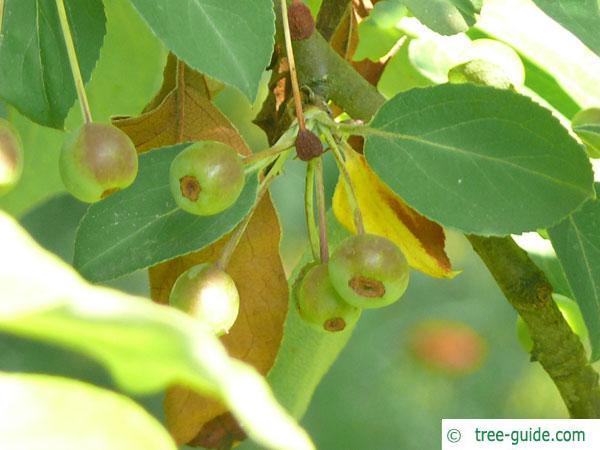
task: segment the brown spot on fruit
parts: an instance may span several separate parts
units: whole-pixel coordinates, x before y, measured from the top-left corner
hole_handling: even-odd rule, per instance
[[[346,323],[343,318],[339,317],[335,317],[337,318],[331,318],[324,322],[323,327],[326,331],[335,332],[344,330],[346,326]]]
[[[288,16],[291,40],[295,41],[302,40],[309,38],[315,31],[315,21],[309,8],[300,0],[294,0],[288,9]]]
[[[299,131],[295,143],[297,157],[303,161],[308,161],[321,155],[324,151],[323,146],[318,136],[310,130],[307,129]]]
[[[197,202],[201,189],[200,184],[197,179],[193,176],[186,175],[180,179],[180,186],[182,195],[186,198],[193,202]]]
[[[383,283],[377,280],[362,276],[354,276],[348,283],[349,287],[355,292],[359,295],[370,298],[376,298],[383,297],[386,291]]]

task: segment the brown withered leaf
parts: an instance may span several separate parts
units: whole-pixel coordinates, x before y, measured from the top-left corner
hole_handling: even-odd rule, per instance
[[[227,272],[232,276],[240,293],[240,312],[237,320],[229,333],[221,338],[231,355],[252,365],[262,374],[266,374],[272,366],[283,334],[283,324],[287,311],[288,286],[279,254],[280,227],[276,213],[269,198],[265,197],[260,203],[248,227],[227,268]],[[179,444],[188,442],[201,432],[203,425],[227,410],[215,400],[202,397],[182,387],[175,387],[169,391],[165,401],[165,410],[168,428]],[[205,250],[161,264],[150,269],[151,293],[155,301],[166,303],[172,286],[179,274],[196,264],[217,259],[221,249],[227,240],[227,236]]]
[[[150,105],[157,105],[154,109],[147,110],[138,117],[119,117],[113,118],[113,124],[128,134],[136,146],[139,153],[155,148],[182,142],[201,140],[213,140],[225,143],[233,147],[242,155],[249,155],[251,151],[239,133],[227,118],[212,103],[210,99],[215,91],[211,88],[208,80],[202,75],[193,71],[181,63],[173,64],[170,58],[165,73],[165,81],[158,95],[151,101]],[[164,98],[159,97],[164,94]]]
[[[405,202],[383,183],[367,164],[364,156],[354,152],[348,152],[347,167],[363,217],[366,232],[386,237],[396,243],[402,250],[412,267],[434,277],[451,278],[456,275],[445,252],[445,233],[440,225],[426,218],[408,206]],[[338,182],[333,199],[334,214],[341,224],[351,231],[356,233],[352,212],[343,183]]]
[[[252,365],[262,374],[266,374],[273,365],[281,341],[288,304],[288,286],[279,253],[280,225],[270,198],[267,194],[259,204],[238,247],[232,256],[227,270],[235,281],[240,294],[240,311],[235,324],[222,340],[231,355]],[[252,152],[228,119],[209,100],[219,87],[200,74],[191,70],[171,56],[168,61],[162,89],[138,118],[114,118],[113,123],[128,134],[140,153],[150,149],[186,141],[215,140],[229,144],[244,156]],[[203,397],[182,386],[173,386],[167,394],[164,407],[169,430],[178,444],[210,445],[217,448],[233,440],[242,440],[243,434],[225,407],[215,400]],[[149,269],[152,300],[167,304],[171,287],[178,276],[190,266],[204,262],[216,260],[228,236],[201,251],[180,257]]]

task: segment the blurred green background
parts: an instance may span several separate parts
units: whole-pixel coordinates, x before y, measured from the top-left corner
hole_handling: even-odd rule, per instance
[[[451,230],[448,234],[448,252],[455,268],[463,272],[452,280],[434,280],[413,271],[410,286],[402,301],[388,308],[365,312],[350,342],[318,388],[303,423],[319,448],[330,450],[389,449],[439,449],[441,418],[566,418],[566,411],[555,388],[538,365],[532,363],[517,341],[515,328],[516,316],[465,239]],[[529,64],[527,76],[553,80],[546,95],[555,97],[556,114],[575,108],[600,104],[600,60],[536,9],[529,0],[489,0],[479,23],[482,33],[491,34],[512,45]],[[26,161],[24,179],[13,193],[0,200],[0,208],[14,214],[42,245],[70,262],[72,257],[74,233],[86,206],[63,194],[57,167],[57,159],[64,133],[35,125],[12,109],[0,107],[0,115],[7,116],[17,125],[25,143]],[[166,51],[125,1],[107,0],[108,33],[98,66],[88,87],[95,118],[106,122],[111,115],[138,114],[160,84]],[[426,34],[411,37],[412,42],[390,64],[379,87],[387,96],[413,87],[440,83],[467,37],[442,38]],[[116,389],[105,369],[86,357],[47,345],[0,333],[0,370],[64,375]],[[306,248],[303,207],[304,164],[294,160],[288,164],[286,176],[277,181],[272,192],[282,220],[284,235],[281,250],[289,274]],[[260,104],[250,105],[239,92],[228,88],[217,97],[216,104],[228,115],[255,150],[267,147],[263,132],[251,122]],[[379,20],[361,28],[362,50],[367,56],[376,55],[405,34],[392,17],[398,10],[379,6]],[[139,272],[114,282],[112,286],[137,294],[148,296],[146,272]],[[434,351],[448,348],[448,342],[455,342],[448,364],[463,365],[460,371],[432,367],[441,364]],[[416,332],[432,320],[444,321],[426,347],[426,336]],[[137,400],[161,419],[161,395]],[[332,161],[327,161],[327,190],[331,195],[337,176]],[[76,104],[67,120],[67,131],[76,128],[81,121]],[[552,268],[552,260],[545,259],[544,268]]]

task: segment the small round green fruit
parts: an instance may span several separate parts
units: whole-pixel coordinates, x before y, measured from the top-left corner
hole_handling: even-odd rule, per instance
[[[593,158],[600,158],[600,108],[590,108],[578,112],[573,118],[571,123],[574,131],[584,143],[589,156]]]
[[[391,241],[383,237],[367,234],[351,236],[343,241],[331,258],[329,265],[329,272],[332,284],[336,290],[345,301],[354,306],[361,308],[379,308],[391,304],[400,299],[408,286],[409,278],[409,266],[400,249]]]
[[[23,166],[23,147],[19,136],[17,132],[9,122],[0,117],[0,195],[5,194],[13,188],[21,177]]]
[[[557,304],[563,316],[575,334],[579,336],[582,341],[586,343],[588,339],[588,332],[581,312],[577,303],[569,298],[559,294],[553,293],[552,296],[554,300]],[[517,335],[519,342],[525,351],[529,353],[533,350],[533,341],[526,324],[520,316],[517,317]]]
[[[511,47],[503,43],[496,40],[483,38],[475,40],[464,50],[456,62],[459,67],[464,66],[458,72],[464,71],[467,77],[469,82],[494,86],[499,88],[507,86],[514,89],[519,90],[524,87],[525,79],[525,69],[522,60],[516,51]]]
[[[295,288],[296,303],[299,313],[303,320],[321,331],[334,332],[342,331],[357,322],[361,313],[360,309],[352,306],[343,301],[331,284],[326,263],[310,266],[304,270],[304,274],[300,276],[299,281]]]
[[[218,336],[228,332],[233,325],[238,315],[239,309],[239,294],[234,281],[226,272],[209,263],[204,263],[190,268],[178,277],[171,291],[169,299],[170,305],[179,309],[189,314],[204,324]]]
[[[480,59],[467,62],[453,67],[448,73],[448,79],[450,83],[457,84],[471,83],[479,85],[490,86],[500,89],[509,89],[513,88],[513,84],[507,74],[500,67],[493,63]]]
[[[245,175],[243,163],[235,150],[231,147],[223,143],[212,141],[202,141],[189,146],[175,157],[171,164],[170,171],[170,185],[172,194],[179,207],[190,213],[203,216],[218,214],[233,205],[239,197],[245,184]]]
[[[124,189],[132,184],[138,173],[138,156],[134,145],[130,139],[123,131],[109,124],[93,123],[88,123],[83,125],[73,137],[65,143],[62,149],[59,162],[61,177],[66,188],[73,196],[84,202],[93,203],[98,201],[117,191]]]

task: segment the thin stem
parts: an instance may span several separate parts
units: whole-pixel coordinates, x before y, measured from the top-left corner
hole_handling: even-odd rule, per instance
[[[226,268],[248,225],[262,198],[268,190],[272,182],[280,172],[284,164],[291,152],[287,151],[279,156],[272,167],[261,182],[258,189],[256,201],[247,215],[237,227],[224,247],[219,258],[216,263],[216,266],[222,270]]]
[[[372,134],[376,134],[380,131],[365,125],[361,122],[355,123],[357,122],[351,123],[337,122],[330,117],[326,114],[314,114],[314,120],[327,127],[335,130],[341,133],[349,135],[354,135],[367,136]]]
[[[301,97],[298,80],[290,31],[289,24],[287,4],[287,0],[281,0],[281,5],[283,25],[287,55],[290,72],[290,77],[295,105],[296,115],[299,127],[302,131],[306,129]]]
[[[316,160],[314,159],[307,163],[305,189],[305,211],[309,240],[314,260],[319,259],[319,237],[314,214],[314,195],[315,173],[315,166]]]
[[[325,195],[323,171],[323,164],[322,157],[315,159],[316,169],[317,206],[318,214],[319,235],[320,249],[320,259],[322,263],[327,263],[329,259],[329,253],[327,235],[327,224],[325,200]]]
[[[328,128],[319,125],[320,132],[321,131],[333,152],[344,186],[350,206],[352,210],[355,227],[358,234],[365,234],[365,231],[363,218],[352,181],[345,164],[345,161],[334,137]]]
[[[77,94],[79,99],[83,117],[86,124],[92,122],[92,118],[83,80],[81,74],[73,39],[69,25],[66,11],[63,0],[56,0],[57,9],[62,31],[66,46],[69,61]]]

